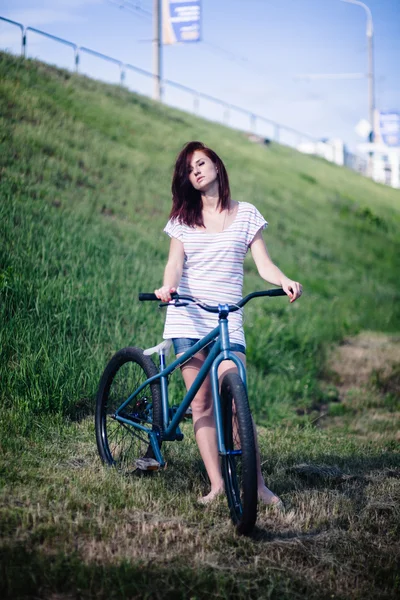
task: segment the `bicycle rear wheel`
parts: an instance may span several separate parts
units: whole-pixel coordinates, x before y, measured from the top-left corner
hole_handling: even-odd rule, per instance
[[[140,430],[129,424],[115,420],[115,412],[130,395],[145,381],[158,373],[158,369],[151,358],[144,355],[141,349],[133,347],[126,347],[117,352],[107,365],[101,379],[96,401],[95,423],[97,447],[102,461],[106,464],[116,467],[120,470],[127,473],[135,471],[137,467],[136,460],[143,458],[155,458],[147,433]],[[160,382],[156,381],[144,388],[134,400],[125,407],[120,416],[147,427],[151,430],[157,430],[161,436],[162,428],[162,407]]]
[[[221,466],[231,518],[240,534],[249,534],[253,528],[256,521],[257,511],[257,474],[256,451],[253,424],[245,387],[238,373],[228,373],[222,381],[221,394],[222,417],[225,446],[227,454],[221,456]]]

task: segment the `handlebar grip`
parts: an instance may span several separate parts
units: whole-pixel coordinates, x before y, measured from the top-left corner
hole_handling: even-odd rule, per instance
[[[286,295],[285,291],[281,288],[277,289],[272,289],[267,292],[269,292],[268,295],[271,296],[284,296]]]
[[[139,301],[160,301],[154,293],[139,293]],[[171,294],[171,298],[176,300],[179,296],[177,292],[172,292]]]

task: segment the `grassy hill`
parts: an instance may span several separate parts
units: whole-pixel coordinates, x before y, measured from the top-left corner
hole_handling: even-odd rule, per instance
[[[331,371],[329,357],[332,346],[367,329],[391,336],[400,332],[399,286],[400,258],[400,192],[374,183],[350,171],[275,144],[267,148],[250,143],[243,134],[172,109],[132,93],[35,62],[0,54],[0,288],[1,472],[4,481],[1,522],[5,532],[3,592],[10,597],[27,597],[39,589],[45,598],[63,590],[75,597],[158,597],[158,588],[175,597],[200,597],[214,589],[217,597],[364,597],[382,590],[389,598],[396,584],[394,565],[400,554],[392,551],[399,517],[379,494],[383,486],[394,499],[399,462],[393,425],[398,415],[396,368],[372,373],[375,391],[358,395],[358,409],[340,395],[339,376]],[[245,326],[248,349],[250,401],[257,423],[268,428],[260,440],[269,481],[294,509],[283,518],[264,514],[256,540],[237,540],[230,529],[225,506],[203,512],[192,505],[205,480],[189,430],[187,445],[171,450],[171,472],[148,482],[128,482],[100,469],[95,455],[92,417],[94,397],[102,369],[115,350],[127,345],[152,346],[162,338],[163,316],[154,305],[138,303],[137,292],[153,290],[161,282],[169,241],[162,231],[170,209],[170,179],[175,158],[184,142],[197,138],[216,150],[227,165],[234,199],[253,202],[270,223],[265,237],[272,257],[286,274],[303,282],[304,296],[292,307],[284,299],[256,300],[246,310]],[[384,433],[352,437],[348,419],[357,410],[386,410]],[[249,258],[246,262],[245,292],[266,288]],[[334,435],[309,425],[320,418],[322,410],[345,421],[335,423]],[[293,468],[305,461],[314,465],[305,477]],[[380,576],[359,575],[369,560]],[[171,384],[172,397],[180,394],[181,382]],[[371,496],[382,508],[368,509]],[[317,470],[323,463],[339,471]],[[131,540],[143,549],[132,552]],[[25,565],[17,577],[14,565]]]

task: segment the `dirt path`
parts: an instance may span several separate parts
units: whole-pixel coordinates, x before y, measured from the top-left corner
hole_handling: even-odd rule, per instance
[[[349,432],[370,439],[376,439],[382,435],[389,436],[396,442],[400,442],[400,337],[376,332],[364,332],[354,337],[345,339],[343,343],[332,352],[328,365],[329,379],[338,392],[338,402],[329,405],[328,415],[320,421],[322,427],[336,428],[346,426]]]

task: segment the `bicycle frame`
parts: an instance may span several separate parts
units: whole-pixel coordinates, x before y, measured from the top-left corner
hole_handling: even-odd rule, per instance
[[[173,441],[182,438],[179,426],[188,408],[208,374],[210,373],[214,406],[214,413],[216,426],[218,450],[220,454],[227,454],[223,437],[221,407],[219,390],[218,367],[223,361],[230,360],[234,362],[238,369],[241,379],[246,387],[246,372],[243,363],[233,352],[230,348],[230,344],[227,315],[229,311],[225,305],[219,305],[220,310],[218,326],[168,366],[165,363],[165,355],[160,352],[160,372],[142,383],[121,405],[115,413],[115,419],[148,433],[156,460],[164,467],[165,463],[159,448],[159,433],[120,415],[124,408],[148,385],[160,379],[163,414],[163,428],[162,441]],[[192,385],[183,398],[171,420],[168,399],[168,377],[176,368],[180,366],[209,344],[215,339],[214,346],[205,360]]]

